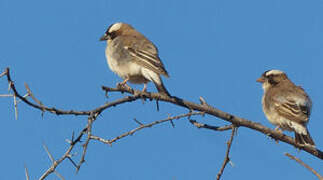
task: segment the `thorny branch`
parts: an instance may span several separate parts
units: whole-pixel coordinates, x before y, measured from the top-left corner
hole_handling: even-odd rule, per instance
[[[42,113],[47,112],[59,115],[79,115],[88,116],[88,123],[84,129],[79,134],[75,140],[73,135],[68,148],[61,158],[57,160],[52,159],[52,164],[39,179],[41,180],[46,178],[49,174],[54,173],[60,178],[65,179],[55,171],[56,167],[65,159],[69,159],[78,171],[85,160],[85,156],[89,142],[92,140],[97,140],[110,145],[114,142],[120,139],[130,135],[142,129],[156,125],[165,122],[172,122],[172,120],[178,119],[184,117],[189,117],[193,115],[201,115],[208,114],[229,122],[232,124],[222,127],[210,126],[210,125],[199,123],[193,120],[189,120],[193,125],[199,128],[203,128],[218,131],[223,131],[232,129],[232,134],[228,144],[226,155],[221,169],[217,177],[220,178],[227,163],[230,162],[229,153],[235,129],[239,127],[245,127],[254,130],[278,140],[294,146],[299,149],[303,150],[316,157],[323,159],[323,152],[310,146],[298,145],[293,138],[257,123],[229,114],[207,104],[204,98],[200,97],[200,104],[188,101],[174,96],[170,97],[157,93],[151,93],[130,89],[126,87],[120,86],[113,88],[103,86],[102,88],[106,93],[113,92],[127,93],[130,95],[102,105],[91,110],[75,111],[77,110],[64,110],[46,106],[33,95],[27,84],[24,84],[28,94],[22,96],[17,90],[10,76],[10,71],[8,67],[4,72],[0,74],[0,78],[6,75],[9,86],[9,90],[12,90],[12,94],[1,95],[0,97],[14,97],[15,114],[16,118],[18,117],[17,104],[20,100],[21,101],[34,108],[41,110]],[[132,130],[114,138],[115,139],[108,140],[92,135],[92,126],[98,115],[106,109],[122,104],[138,100],[139,99],[146,99],[171,103],[188,109],[190,112],[179,116],[169,117],[166,119],[157,121],[147,124],[143,124]],[[76,144],[80,142],[84,134],[88,134],[83,147],[83,152],[80,160],[78,164],[73,161],[71,152]],[[28,100],[29,95],[34,102]],[[25,176],[28,176],[27,171]]]
[[[87,130],[87,128],[84,128],[75,140],[74,139],[73,135],[72,138],[69,144],[71,145],[69,147],[61,158],[57,160],[53,160],[55,159],[50,155],[49,151],[47,151],[51,160],[52,160],[52,165],[46,171],[39,179],[39,180],[43,180],[49,175],[52,173],[55,173],[55,170],[58,165],[63,162],[66,158],[70,158],[71,156],[71,152],[77,143],[80,142],[82,137]]]
[[[78,172],[81,166],[85,161],[85,155],[87,151],[88,145],[89,144],[92,131],[92,125],[93,123],[96,119],[99,114],[100,113],[95,113],[97,114],[92,114],[88,119],[88,123],[86,129],[87,129],[86,134],[87,132],[87,137],[85,143],[83,145],[83,150],[81,159],[78,164],[76,168]]]
[[[173,120],[179,119],[185,117],[187,117],[195,115],[203,115],[203,112],[191,112],[189,113],[180,115],[172,117],[170,117],[166,119],[155,121],[151,123],[147,124],[142,124],[138,127],[134,129],[120,135],[110,140],[107,140],[97,136],[92,135],[90,138],[101,142],[109,145],[113,145],[111,144],[127,136],[132,135],[136,132],[141,130],[145,128],[149,128],[155,125],[160,124],[165,122],[169,122]]]
[[[220,110],[216,108],[204,103],[198,104],[173,96],[172,97],[164,96],[158,93],[154,93],[144,92],[131,89],[130,91],[128,88],[120,86],[116,88],[112,88],[103,86],[102,89],[108,92],[125,92],[133,95],[136,97],[140,97],[150,99],[155,99],[159,101],[163,101],[187,108],[187,109],[192,110],[203,112],[212,116],[214,116],[231,123],[237,127],[244,127],[255,130],[267,136],[269,136],[277,140],[284,142],[293,146],[301,150],[303,150],[314,156],[318,157],[319,159],[323,159],[323,152],[320,150],[308,145],[297,144],[294,139],[284,134],[262,125],[262,124],[258,123],[242,118],[233,115]]]

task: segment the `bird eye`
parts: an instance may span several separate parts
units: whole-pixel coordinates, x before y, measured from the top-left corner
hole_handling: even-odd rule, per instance
[[[107,33],[107,36],[111,38],[111,40],[115,38],[117,35],[116,31],[111,31],[113,32]]]

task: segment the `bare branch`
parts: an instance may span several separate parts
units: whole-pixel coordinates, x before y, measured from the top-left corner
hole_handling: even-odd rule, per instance
[[[214,116],[231,123],[238,127],[246,127],[257,131],[265,135],[294,146],[295,147],[301,150],[303,150],[323,160],[323,152],[316,148],[309,145],[304,145],[296,143],[294,139],[284,134],[278,132],[259,123],[253,122],[249,120],[235,116],[220,110],[214,107],[197,104],[174,96],[170,97],[157,93],[152,93],[144,92],[136,90],[130,90],[123,87],[112,88],[103,86],[102,89],[106,91],[113,92],[125,92],[131,94],[136,94],[136,97],[144,97],[150,99],[157,99],[160,101],[168,102],[173,104],[187,108],[190,110],[194,110],[202,112]]]
[[[231,146],[235,132],[236,127],[234,126],[232,126],[232,130],[230,138],[227,143],[227,148],[224,160],[221,168],[218,174],[217,175],[216,179],[219,180],[220,180],[221,177],[228,162],[230,162],[230,158],[229,155],[231,147]]]
[[[83,135],[86,130],[86,129],[87,128],[83,129],[81,133],[79,135],[75,140],[72,138],[72,142],[71,142],[69,147],[61,158],[55,161],[55,159],[52,163],[51,167],[47,169],[45,173],[39,178],[39,180],[43,180],[49,175],[54,172],[55,172],[56,167],[67,158],[71,157],[70,156],[70,154],[74,147],[76,143],[80,142],[81,139]]]
[[[115,142],[127,136],[132,135],[136,132],[141,130],[145,128],[151,127],[155,125],[170,121],[178,119],[185,117],[188,117],[194,115],[201,115],[204,113],[200,112],[191,112],[189,113],[180,115],[172,117],[169,117],[166,119],[155,121],[151,123],[147,124],[143,124],[136,128],[125,133],[110,140],[107,140],[97,136],[91,135],[91,139],[97,140],[103,143],[110,145]]]
[[[86,133],[87,131],[87,138],[84,144],[83,145],[83,150],[81,158],[77,166],[77,172],[78,172],[81,166],[85,161],[85,156],[87,151],[88,145],[90,141],[91,137],[92,125],[93,123],[96,119],[99,114],[100,113],[95,113],[97,114],[91,114],[89,118],[88,119],[88,123],[86,129],[87,129]]]
[[[225,158],[222,167],[219,172],[217,177],[220,178],[227,164],[231,162],[229,156],[231,145],[236,127],[245,127],[259,132],[265,135],[294,146],[299,149],[303,150],[323,160],[323,152],[311,146],[305,145],[297,144],[294,139],[284,134],[263,126],[262,124],[253,122],[243,118],[238,117],[220,110],[207,104],[204,98],[200,97],[200,104],[184,100],[175,96],[166,96],[162,94],[156,93],[143,92],[119,85],[117,88],[103,87],[102,88],[108,95],[108,92],[113,92],[128,93],[130,95],[102,105],[91,110],[78,111],[70,110],[64,110],[46,106],[37,99],[35,97],[26,83],[27,95],[22,96],[17,90],[14,83],[11,79],[8,67],[4,72],[0,74],[0,77],[7,76],[7,80],[9,86],[8,91],[12,90],[14,100],[16,120],[18,117],[17,104],[20,100],[32,107],[40,110],[43,112],[49,112],[58,115],[84,115],[88,116],[88,124],[74,141],[74,135],[69,143],[70,145],[66,151],[60,159],[56,160],[50,154],[47,147],[45,148],[52,162],[51,166],[47,170],[40,178],[40,180],[46,178],[49,174],[54,173],[60,178],[65,179],[55,171],[56,167],[67,158],[71,161],[78,171],[83,163],[85,162],[85,157],[90,140],[94,139],[110,145],[120,139],[133,134],[139,130],[165,122],[169,122],[173,124],[173,120],[194,115],[201,115],[208,114],[214,117],[217,117],[232,124],[226,126],[220,127],[199,123],[193,120],[189,121],[198,128],[203,128],[212,130],[221,131],[232,129],[231,137],[229,140]],[[138,100],[139,99],[144,99],[155,100],[157,104],[157,109],[159,109],[158,102],[161,101],[177,105],[188,109],[190,113],[172,117],[168,117],[167,119],[156,121],[148,124],[144,124],[137,122],[140,126],[134,129],[114,138],[115,139],[108,140],[92,135],[92,126],[97,117],[102,111],[115,106]],[[87,138],[83,146],[83,152],[80,160],[77,165],[72,159],[71,151],[72,151],[76,143],[80,142],[81,139],[84,134],[87,134]],[[30,95],[34,102],[28,100],[26,97]],[[2,97],[11,97],[8,95],[3,95]]]
[[[8,67],[5,71],[6,77],[7,75],[7,80],[9,85],[8,90],[12,89],[13,91],[13,96],[15,96],[24,102],[28,105],[34,108],[41,110],[42,112],[45,111],[58,115],[86,115],[88,116],[94,113],[100,113],[106,109],[112,107],[128,102],[131,102],[141,98],[143,98],[138,95],[132,96],[128,96],[109,103],[107,103],[92,110],[74,111],[76,110],[64,110],[58,109],[54,107],[51,108],[46,106],[42,104],[41,105],[37,104],[31,102],[19,93],[18,92],[11,78],[9,69]],[[37,101],[41,102],[38,99]]]
[[[299,163],[299,164],[303,166],[313,173],[313,174],[317,176],[319,180],[323,180],[323,177],[316,171],[308,165],[298,158],[297,158],[294,156],[288,153],[286,153],[284,154],[290,158],[290,159],[294,160]]]

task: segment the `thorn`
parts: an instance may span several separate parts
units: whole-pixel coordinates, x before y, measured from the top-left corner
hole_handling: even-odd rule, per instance
[[[65,139],[66,142],[70,144],[72,144],[72,141],[68,139]]]
[[[53,157],[49,151],[46,145],[44,144],[43,143],[43,147],[47,153],[51,161],[54,163],[54,161],[55,161]]]
[[[74,140],[74,132],[73,130],[72,135],[71,141],[73,142]]]
[[[141,126],[144,126],[144,124],[137,120],[135,119],[137,118],[132,119],[138,124]]]
[[[12,83],[11,80],[8,85],[8,92],[10,92]]]
[[[25,98],[29,96],[29,93],[28,93],[24,95],[23,98]],[[19,99],[17,102],[17,104],[21,102],[22,100]]]
[[[233,162],[230,160],[229,163],[233,168],[235,166]]]
[[[157,111],[159,111],[159,103],[158,98],[156,101]]]
[[[170,122],[173,128],[175,128],[175,124],[174,124],[173,120],[170,120]]]
[[[7,71],[5,71],[0,74],[0,78],[6,75],[7,75]]]
[[[208,105],[206,102],[206,101],[201,95],[199,98],[201,105]]]
[[[0,97],[12,97],[14,95],[10,94],[0,94]]]
[[[17,104],[17,100],[15,95],[13,96],[14,100],[14,104],[15,114],[15,119],[18,120],[18,115]]]
[[[54,171],[55,175],[61,179],[64,180],[66,179],[60,174],[56,171]]]
[[[30,179],[29,176],[28,170],[26,165],[24,165],[25,171],[26,180],[29,180]]]

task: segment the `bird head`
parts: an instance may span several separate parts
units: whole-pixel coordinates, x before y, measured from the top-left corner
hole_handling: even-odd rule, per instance
[[[132,33],[134,30],[134,28],[128,24],[120,22],[116,23],[115,23],[109,26],[105,33],[100,39],[100,41],[108,40],[112,40],[116,37],[120,35],[126,35]]]
[[[285,80],[288,79],[286,74],[282,71],[278,70],[268,70],[263,73],[260,78],[257,79],[257,83],[258,82],[263,84],[263,88],[266,89],[271,86],[272,86],[276,85]]]

